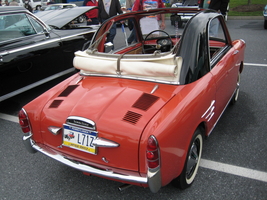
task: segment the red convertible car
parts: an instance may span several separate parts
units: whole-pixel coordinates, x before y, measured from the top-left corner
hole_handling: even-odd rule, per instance
[[[88,49],[76,52],[73,64],[80,72],[65,80],[23,107],[19,114],[20,125],[24,133],[23,140],[26,147],[31,153],[40,152],[58,161],[83,172],[88,175],[94,175],[132,185],[138,185],[142,187],[149,187],[152,192],[156,192],[162,187],[171,182],[183,189],[187,188],[193,183],[198,170],[203,148],[203,137],[209,136],[223,112],[229,103],[235,103],[238,97],[240,77],[243,68],[245,43],[242,39],[232,41],[226,26],[223,16],[210,10],[167,8],[126,13],[116,16],[103,23],[94,36]],[[171,25],[170,15],[179,12],[197,13],[187,23],[184,29]],[[112,42],[106,40],[111,28],[116,30],[117,34]],[[165,22],[165,30],[160,29]]]

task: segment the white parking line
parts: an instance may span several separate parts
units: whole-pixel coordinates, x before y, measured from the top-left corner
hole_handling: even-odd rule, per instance
[[[267,67],[267,64],[263,64],[249,63],[244,63],[244,65],[253,66],[258,66]]]
[[[267,172],[264,172],[251,169],[222,163],[204,159],[201,159],[200,166],[201,167],[209,169],[226,173],[239,176],[248,178],[260,181],[267,182]],[[11,115],[0,113],[0,118],[6,120],[11,121],[17,123],[19,123],[18,117],[13,116]]]
[[[11,121],[17,123],[19,123],[19,121],[18,117],[11,115],[0,113],[0,118],[6,120]]]
[[[232,165],[218,162],[208,160],[204,159],[201,159],[200,164],[201,167],[209,169],[235,175],[248,178],[265,182],[267,182],[267,172],[264,172],[251,169],[237,166]]]

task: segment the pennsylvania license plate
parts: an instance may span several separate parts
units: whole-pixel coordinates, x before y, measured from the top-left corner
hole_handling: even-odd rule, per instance
[[[97,135],[97,133],[93,131],[86,129],[78,127],[72,126],[70,126],[66,124],[64,124],[63,141],[63,145],[66,146],[92,154],[96,154],[96,147],[92,144],[95,139],[96,139]]]

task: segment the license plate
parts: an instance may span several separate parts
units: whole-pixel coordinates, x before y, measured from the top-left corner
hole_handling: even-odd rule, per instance
[[[93,131],[86,129],[78,127],[72,126],[70,126],[66,124],[64,124],[63,144],[65,146],[66,146],[82,151],[93,154],[96,154],[96,147],[92,144],[95,139],[96,139],[97,135],[97,133]]]

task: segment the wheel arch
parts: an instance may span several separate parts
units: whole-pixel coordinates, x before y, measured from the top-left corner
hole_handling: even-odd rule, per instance
[[[183,162],[183,169],[179,176],[175,178],[172,180],[172,184],[176,187],[181,188],[179,189],[184,189],[188,187],[193,183],[199,167],[199,163],[201,159],[202,152],[204,140],[205,132],[205,124],[206,123],[202,122],[195,128],[194,134],[191,137],[190,144],[189,142],[187,153],[184,161]],[[185,174],[186,174],[187,169],[186,168],[188,167],[188,163],[189,155],[192,149],[191,150],[193,142],[198,136],[196,135],[199,134],[201,135],[201,140],[200,144],[201,148],[200,153],[200,159],[198,160],[198,164],[196,164],[196,170],[192,175],[192,180],[191,178],[187,179]],[[189,182],[185,181],[186,178]],[[186,182],[188,183],[185,183]]]
[[[207,122],[203,121],[197,126],[196,130],[199,129],[200,129],[200,130],[202,134],[203,138],[207,135],[207,128],[206,123]]]

